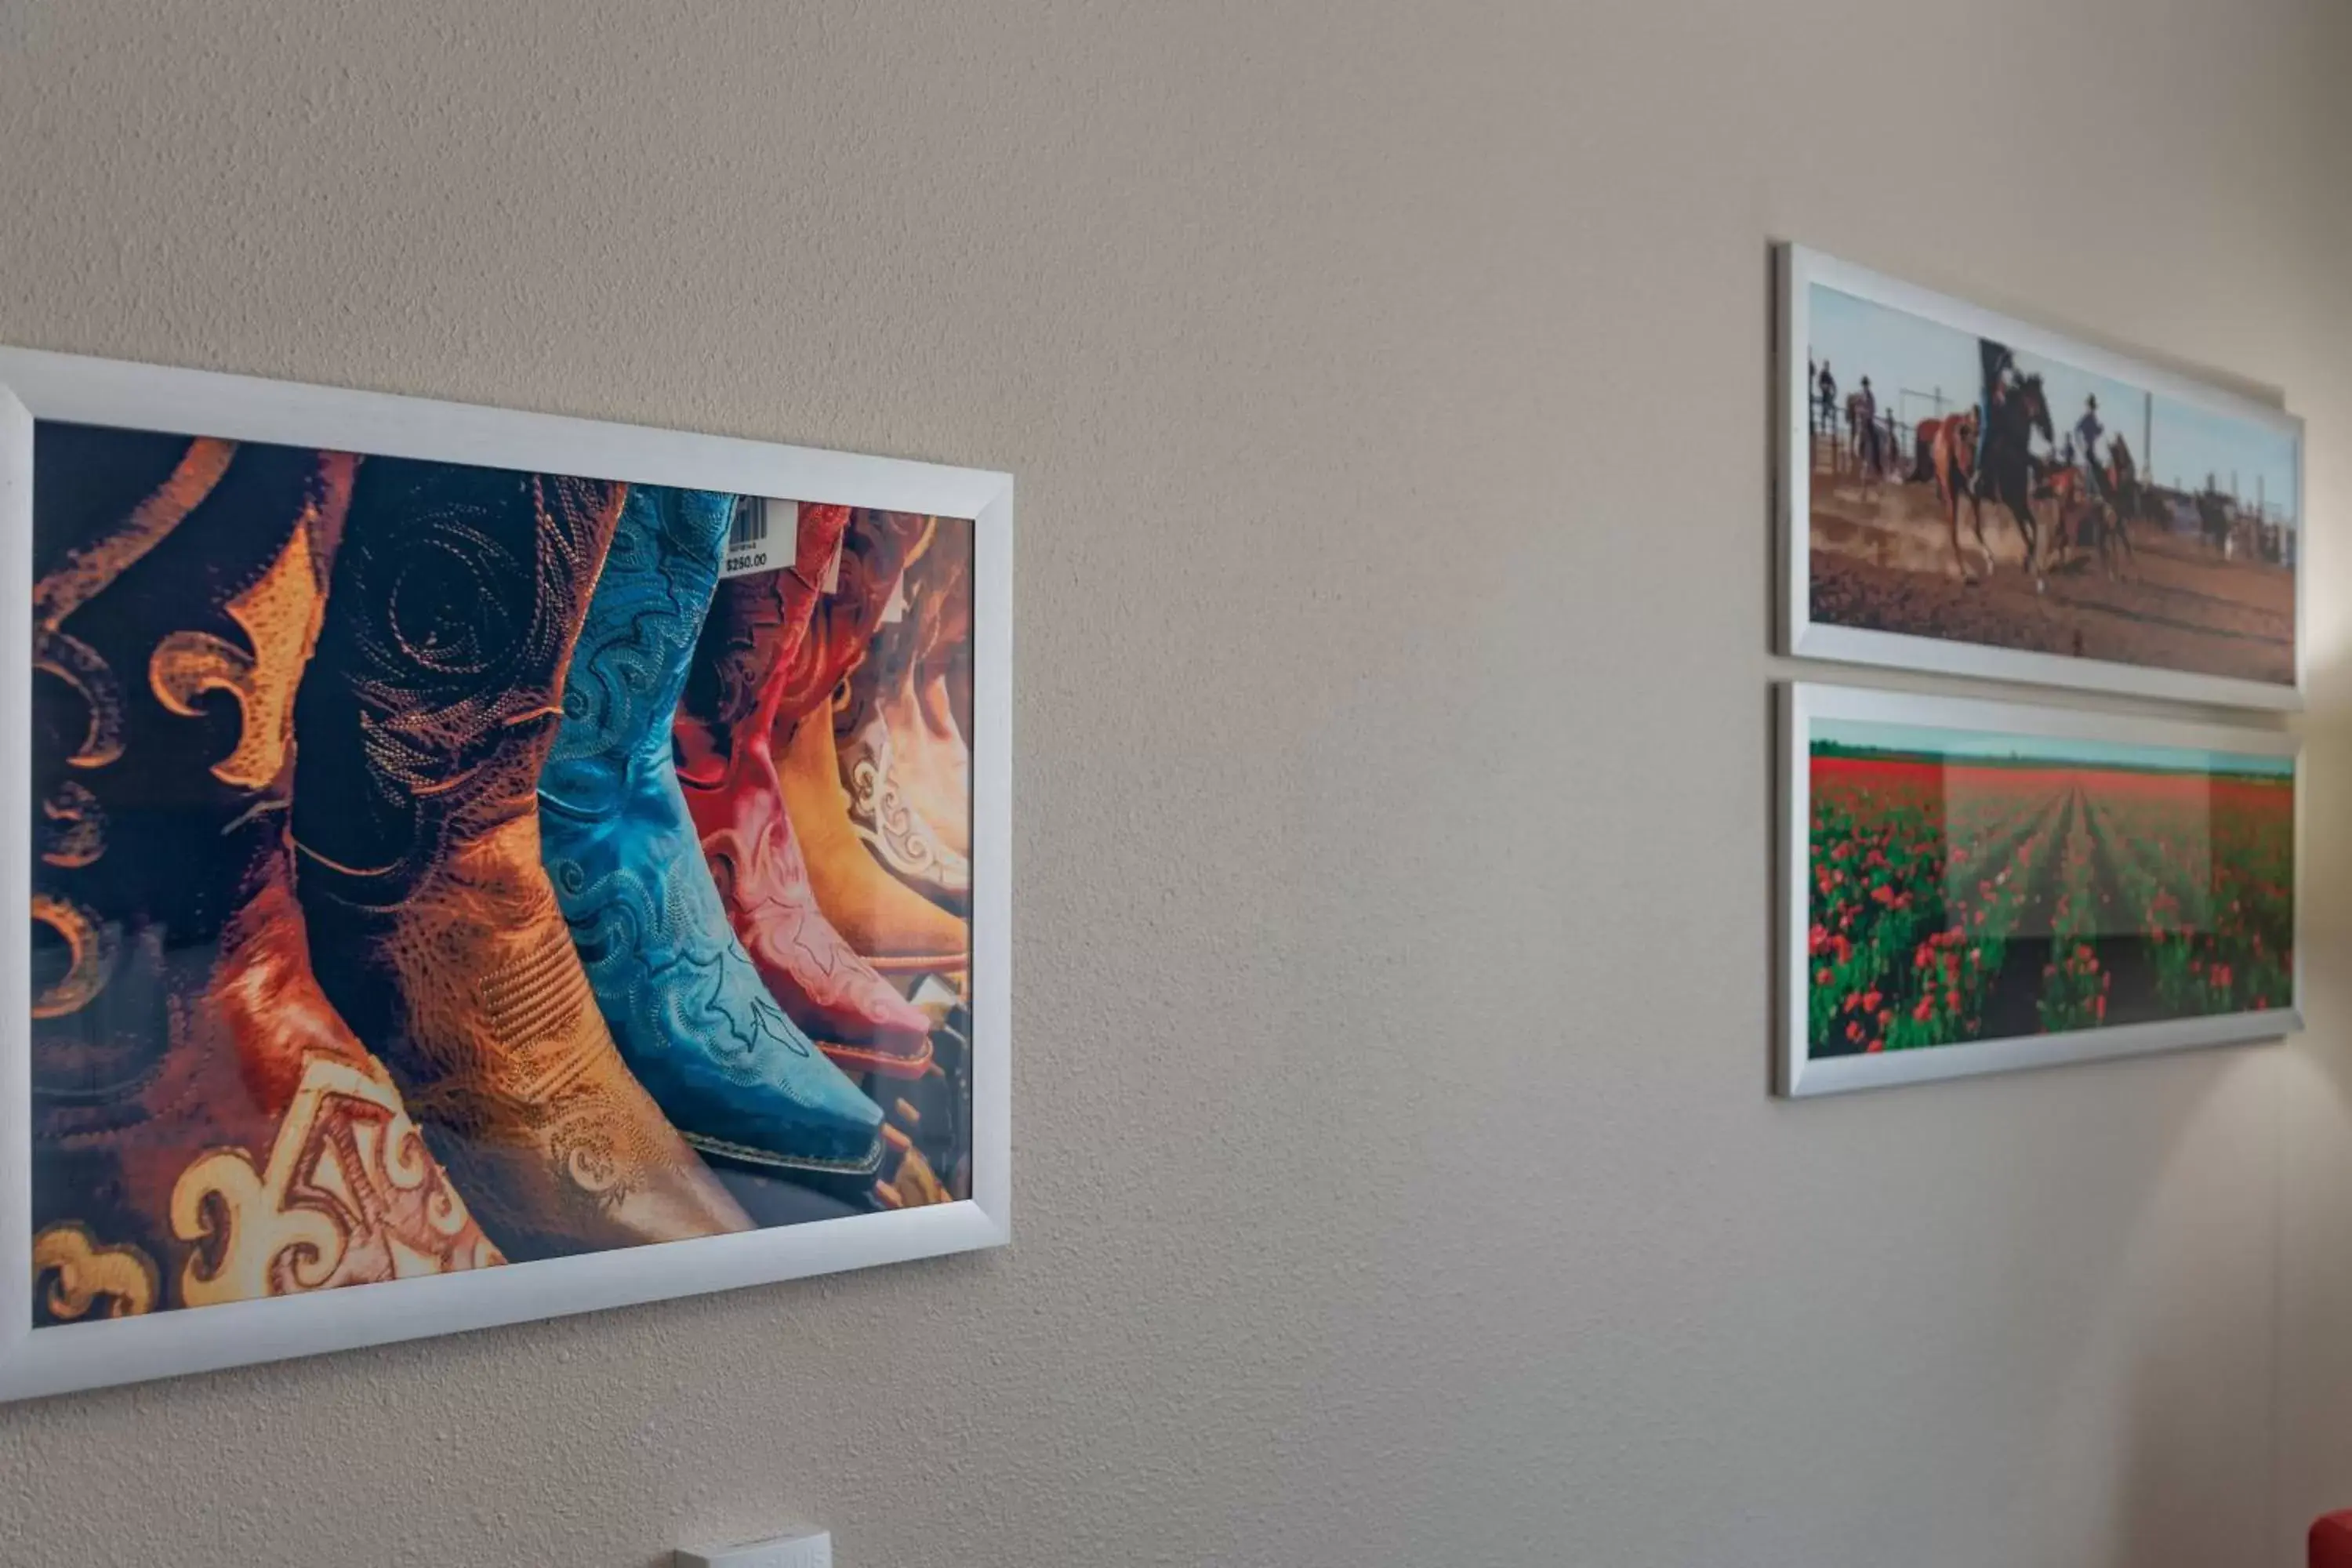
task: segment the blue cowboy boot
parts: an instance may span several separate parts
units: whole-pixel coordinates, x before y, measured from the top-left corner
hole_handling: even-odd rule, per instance
[[[730,494],[638,486],[628,495],[565,681],[562,723],[539,784],[543,860],[599,1003],[626,1063],[688,1141],[706,1154],[760,1166],[863,1173],[879,1163],[881,1110],[776,1005],[733,932],[689,818],[672,759],[672,722],[701,624],[710,603],[736,500]]]

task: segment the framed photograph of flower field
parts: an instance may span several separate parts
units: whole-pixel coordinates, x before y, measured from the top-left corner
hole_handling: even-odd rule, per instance
[[[2298,741],[2285,732],[1799,683],[1784,692],[1784,974],[1779,1089],[1801,1096],[2278,1037],[2300,1027],[2298,916],[2300,768]]]
[[[1781,250],[1777,386],[1786,651],[1798,656],[2232,706],[2293,709],[2303,701],[2304,426],[2279,406],[1794,246]]]
[[[1010,477],[1000,473],[173,369],[0,349],[1,722],[11,735],[0,868],[30,922],[0,972],[0,1398],[32,1396],[1001,1245],[1009,1237]]]

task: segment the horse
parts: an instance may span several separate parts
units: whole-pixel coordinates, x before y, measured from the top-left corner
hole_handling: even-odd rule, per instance
[[[1995,561],[1982,530],[1982,507],[1989,499],[2008,508],[2024,544],[2026,568],[2034,574],[2038,592],[2044,584],[2039,523],[2032,509],[2038,465],[2032,453],[2032,437],[2037,431],[2046,443],[2054,440],[2042,379],[2038,373],[2017,381],[1990,412],[1981,472],[1974,469],[1974,447],[1979,413],[1958,415],[1944,421],[1937,435],[1937,468],[1955,561],[1965,582],[1974,582],[1960,551],[1958,504],[1965,494],[1988,578],[1992,574]]]
[[[2044,543],[2044,558],[2051,570],[2063,570],[2076,543],[2091,546],[2097,535],[2096,501],[2085,483],[2082,468],[2074,464],[2037,458],[2034,497],[2052,501],[2051,519]]]
[[[1988,577],[1993,569],[1992,552],[1983,535],[1981,510],[1974,504],[1972,468],[1977,442],[1978,414],[1969,411],[1921,424],[1929,446],[1923,458],[1933,475],[1946,519],[1955,561],[1964,582],[1974,582],[1961,552],[1959,531],[1959,505],[1964,497],[1971,501],[1971,521]]]
[[[2130,521],[2147,512],[2150,500],[2137,473],[2136,462],[2122,434],[2109,437],[2109,459],[2104,469],[2108,504],[2102,546],[2112,576],[2116,572],[2117,557],[2129,559],[2136,566],[2137,552],[2129,530]]]
[[[1935,446],[1938,431],[1948,421],[1943,416],[1931,416],[1921,420],[1914,427],[1914,450],[1912,467],[1904,482],[1916,484],[1934,482],[1937,477],[1935,463]]]
[[[2050,562],[2063,568],[2073,550],[2079,547],[2095,558],[2112,580],[2118,575],[2122,559],[2133,552],[2110,470],[2101,471],[2107,493],[2102,496],[2099,485],[2088,481],[2083,468],[2070,465],[2049,465],[2035,493],[2053,501],[2053,519],[2047,540]]]

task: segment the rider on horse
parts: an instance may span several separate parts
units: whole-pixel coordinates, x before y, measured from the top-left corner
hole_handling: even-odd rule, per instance
[[[2094,494],[2105,498],[2107,486],[2098,458],[2098,445],[2105,431],[2098,416],[2098,402],[2095,392],[2087,395],[2085,408],[2073,430],[2081,466]]]
[[[1995,414],[2018,385],[2019,374],[2011,349],[1993,340],[1979,338],[1981,384],[1976,447],[1972,468],[1972,487],[1979,497],[1986,494],[1987,451],[1996,424]]]

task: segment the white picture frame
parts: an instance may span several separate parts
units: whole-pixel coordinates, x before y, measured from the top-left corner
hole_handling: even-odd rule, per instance
[[[2281,1037],[2301,1029],[2305,779],[2300,738],[2288,731],[1979,700],[1923,696],[1903,691],[1796,682],[1783,686],[1780,696],[1781,798],[1779,816],[1780,949],[1775,1089],[1783,1097],[1798,1098]],[[1821,721],[2145,747],[2161,747],[2293,760],[2294,925],[2292,994],[2284,1006],[2107,1026],[2063,1033],[2024,1034],[1878,1054],[1813,1055],[1810,1048],[1811,893],[1812,736]]]
[[[1002,1246],[1011,1240],[1010,976],[1013,483],[1005,473],[396,395],[6,348],[0,349],[0,726],[17,737],[14,763],[0,773],[0,876],[25,907],[31,874],[29,727],[35,421],[51,420],[841,503],[973,520],[975,525],[971,792],[971,1195],[964,1200],[367,1286],[33,1328],[29,952],[21,938],[0,963],[0,1396],[12,1400],[365,1346]]]
[[[2230,707],[2292,710],[2304,706],[2307,644],[2307,579],[2302,539],[2308,527],[2302,420],[2274,405],[1791,244],[1776,247],[1778,282],[1773,386],[1777,527],[1782,588],[1779,605],[1782,650],[1794,657]],[[1812,290],[1817,287],[2088,373],[2209,415],[2244,420],[2294,442],[2293,679],[2278,682],[1823,621],[1813,613],[1811,486],[1815,399],[1809,380]],[[1975,405],[1976,389],[1941,388],[1955,395],[1954,410]]]

